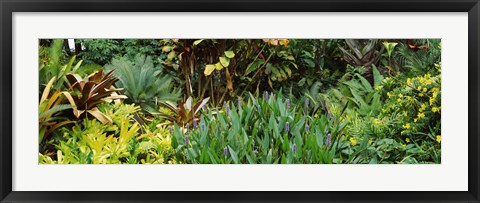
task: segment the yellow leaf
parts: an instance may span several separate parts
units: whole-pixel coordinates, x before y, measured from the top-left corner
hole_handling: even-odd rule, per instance
[[[287,39],[281,39],[280,41],[280,45],[287,46],[288,46],[289,42],[289,40]]]
[[[195,46],[201,43],[204,39],[202,39],[194,41],[193,45]]]
[[[214,69],[215,71],[216,66],[213,64],[207,64],[205,68],[204,74],[206,75],[204,76],[209,76],[213,71]]]
[[[220,62],[223,67],[228,67],[229,65],[229,59],[225,57],[221,56],[223,57],[219,57]]]
[[[177,56],[175,51],[170,52],[167,56],[167,59],[172,60],[173,59]]]
[[[270,79],[270,75],[268,78],[268,83],[271,89],[272,88],[273,90],[273,85]]]
[[[65,91],[61,93],[63,93],[63,94],[67,99],[71,105],[75,116],[78,118],[79,118],[79,116],[84,112],[80,112],[78,111],[74,100],[70,93],[66,91]]]
[[[271,39],[270,41],[269,39],[269,43],[272,45],[277,46],[278,44],[278,40],[275,39]]]
[[[173,48],[172,46],[165,46],[162,48],[162,52],[169,52],[174,49]]]
[[[88,114],[89,113],[96,118],[103,124],[110,124],[111,126],[112,122],[112,119],[108,117],[108,116],[104,114],[96,108],[94,108],[90,110],[87,110]]]
[[[48,103],[46,107],[46,109],[51,109],[53,107],[59,105],[60,101],[61,103],[62,98],[61,97],[60,98],[61,94],[60,90],[57,90],[52,96],[52,98],[51,96],[49,100],[48,98]],[[54,104],[55,102],[55,105]]]
[[[218,70],[222,70],[224,68],[222,64],[219,62],[215,64],[215,68]]]
[[[52,86],[54,81],[55,81],[55,77],[53,77],[48,83],[45,88],[42,95],[40,102],[41,103],[46,100],[50,92],[50,90]]]

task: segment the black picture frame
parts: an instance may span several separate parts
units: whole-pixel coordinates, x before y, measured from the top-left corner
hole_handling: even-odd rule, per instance
[[[374,201],[389,202],[438,202],[442,201],[453,202],[480,202],[479,177],[480,143],[478,138],[479,134],[479,81],[480,77],[479,64],[479,18],[480,6],[478,0],[347,0],[296,0],[233,0],[229,1],[213,0],[102,0],[0,0],[1,22],[0,43],[1,52],[0,57],[1,66],[0,71],[0,119],[0,196],[1,202],[64,202],[68,201],[83,202],[116,202],[120,201],[135,202],[307,202],[370,202]],[[12,117],[12,42],[12,16],[13,12],[468,12],[468,109],[468,162],[468,191],[462,192],[446,192],[442,191],[424,192],[279,192],[149,192],[35,192],[12,191]]]

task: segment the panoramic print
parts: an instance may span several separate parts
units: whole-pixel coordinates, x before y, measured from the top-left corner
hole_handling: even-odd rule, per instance
[[[441,164],[441,39],[40,39],[38,43],[39,63],[38,105],[39,133],[39,164]]]

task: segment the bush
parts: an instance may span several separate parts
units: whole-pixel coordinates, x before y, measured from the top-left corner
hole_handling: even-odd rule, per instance
[[[156,104],[159,101],[170,101],[177,102],[180,98],[180,91],[172,86],[172,77],[168,75],[164,74],[161,67],[154,67],[151,57],[149,57],[142,55],[137,55],[133,61],[123,58],[113,59],[111,63],[104,67],[108,70],[115,70],[114,75],[120,79],[115,85],[124,89],[124,94],[128,97],[127,102],[138,104],[147,110],[156,109]]]

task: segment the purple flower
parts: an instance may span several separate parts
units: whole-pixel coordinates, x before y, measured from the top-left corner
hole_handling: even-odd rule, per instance
[[[329,147],[331,143],[331,136],[330,132],[327,136],[327,147]]]
[[[188,136],[189,135],[185,136],[185,144],[188,145],[189,144],[189,140]]]
[[[310,103],[310,101],[308,97],[305,101],[305,105],[308,107]]]
[[[294,142],[292,150],[294,154],[296,151],[296,144]]]
[[[289,122],[286,122],[285,126],[285,130],[288,132],[290,128]]]
[[[196,129],[197,129],[197,121],[195,118],[193,121],[193,128]]]
[[[224,147],[224,155],[227,156],[228,154],[228,148],[226,147]]]
[[[229,116],[230,112],[230,108],[228,104],[227,103],[226,110],[226,115]]]
[[[268,100],[268,96],[269,96],[267,91],[265,91],[264,95],[264,99],[267,100]]]
[[[286,101],[286,106],[288,110],[290,107],[290,101],[288,98]]]
[[[205,124],[203,123],[201,123],[201,129],[204,130],[205,128]]]
[[[308,131],[309,131],[309,127],[308,123],[305,127],[305,130]]]
[[[332,112],[328,111],[327,116],[327,117],[330,121],[331,117],[331,113]]]
[[[186,130],[187,135],[189,132],[189,125],[188,122],[185,126]]]
[[[242,106],[242,102],[241,98],[238,98],[238,106]]]

